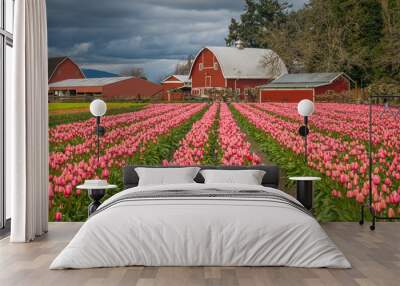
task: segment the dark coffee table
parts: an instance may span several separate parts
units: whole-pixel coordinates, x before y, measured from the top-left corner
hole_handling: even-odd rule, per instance
[[[289,179],[297,182],[297,199],[301,204],[302,202],[303,206],[309,210],[311,210],[313,206],[313,182],[321,180],[321,178],[319,177],[310,177],[305,176],[301,177],[290,177]]]
[[[100,205],[101,204],[101,200],[104,196],[106,192],[106,190],[110,189],[114,189],[117,188],[117,185],[110,185],[110,184],[102,186],[96,186],[88,184],[83,184],[76,187],[79,189],[87,190],[88,191],[88,195],[92,201],[91,203],[88,207],[88,216],[95,212]]]

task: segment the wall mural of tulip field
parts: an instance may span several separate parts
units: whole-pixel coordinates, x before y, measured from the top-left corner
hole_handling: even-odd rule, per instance
[[[179,103],[173,104],[150,104],[137,111],[103,117],[102,124],[107,131],[101,142],[101,153],[99,161],[96,156],[96,138],[93,133],[94,119],[58,125],[50,128],[49,134],[50,150],[50,175],[49,180],[50,220],[67,221],[81,221],[87,219],[87,207],[90,201],[85,191],[80,191],[75,188],[86,179],[103,178],[119,186],[118,193],[122,186],[122,167],[128,164],[165,165],[195,165],[200,164],[253,165],[271,162],[279,165],[285,176],[300,175],[318,175],[323,179],[316,184],[315,199],[315,214],[320,221],[340,220],[345,221],[358,220],[359,205],[368,201],[368,105],[316,103],[316,112],[310,119],[311,130],[308,147],[309,159],[306,167],[303,156],[304,141],[297,133],[302,120],[297,113],[296,104],[270,103],[255,104],[235,103],[230,104],[222,103]],[[374,153],[373,168],[373,206],[378,213],[392,217],[400,214],[400,123],[391,112],[378,116],[384,108],[374,105],[375,114],[373,144]],[[290,187],[285,182],[281,185],[283,190]]]

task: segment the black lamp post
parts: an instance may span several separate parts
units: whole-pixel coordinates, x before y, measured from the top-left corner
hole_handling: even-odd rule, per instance
[[[106,113],[107,109],[107,105],[104,101],[100,99],[95,99],[97,100],[92,101],[90,105],[90,111],[92,115],[96,117],[96,125],[95,132],[97,136],[97,158],[99,162],[100,150],[100,137],[104,135],[105,133],[105,129],[104,127],[100,125],[101,121],[101,116],[102,116]]]
[[[310,177],[304,176],[302,177],[291,177],[290,180],[297,181],[297,198],[307,209],[312,210],[313,200],[313,181],[317,181],[321,179],[318,177]],[[311,100],[306,99],[299,101],[297,108],[300,115],[304,117],[304,124],[299,129],[299,133],[304,139],[304,155],[305,159],[306,167],[308,166],[307,137],[309,133],[308,122],[308,117],[312,115],[315,109],[314,104]]]
[[[91,203],[88,208],[88,214],[89,216],[96,211],[96,210],[101,203],[100,199],[101,200],[105,194],[106,190],[111,187],[106,181],[102,180],[94,179],[96,180],[90,180],[92,185],[90,185],[86,180],[84,185],[79,186],[80,188],[88,190],[88,194],[92,202]],[[99,124],[101,124],[101,117],[105,114],[107,110],[107,106],[105,102],[100,99],[93,100],[90,105],[90,111],[93,116],[95,116],[96,120],[95,134],[97,135],[97,159],[99,164],[100,150],[100,137],[105,134],[105,128]]]
[[[298,113],[302,116],[304,117],[304,125],[302,125],[299,129],[299,133],[303,138],[304,136],[304,152],[306,165],[308,164],[307,143],[307,137],[309,133],[308,122],[308,117],[313,114],[313,113],[315,109],[314,104],[311,100],[306,99],[302,100],[298,103]]]

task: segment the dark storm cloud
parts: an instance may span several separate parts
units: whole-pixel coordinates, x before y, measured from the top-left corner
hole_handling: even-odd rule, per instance
[[[49,55],[67,55],[72,57],[79,63],[85,66],[98,67],[117,72],[127,66],[134,64],[143,66],[152,79],[156,79],[159,75],[171,72],[177,61],[184,59],[190,54],[195,54],[200,47],[207,45],[223,45],[230,19],[239,16],[243,9],[243,0],[149,0],[145,1],[127,0],[47,0],[48,13]],[[295,2],[304,2],[304,0],[292,1]]]

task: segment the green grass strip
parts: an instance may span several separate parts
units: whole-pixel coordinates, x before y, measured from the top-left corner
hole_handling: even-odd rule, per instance
[[[54,103],[49,103],[49,111],[68,110],[81,109],[85,109],[89,110],[90,102],[58,102]],[[107,102],[107,110],[123,108],[140,107],[144,105],[145,105],[145,103],[123,102]]]
[[[205,165],[220,165],[223,153],[223,152],[220,146],[218,138],[219,134],[220,114],[220,107],[218,107],[218,110],[213,124],[209,132],[209,136],[208,141],[205,145],[205,148],[204,159],[202,163]]]
[[[84,121],[94,117],[93,116],[88,110],[87,112],[71,113],[49,115],[49,126],[50,128],[61,124],[65,124],[83,121]],[[138,111],[142,109],[146,106],[146,104],[143,104],[139,105],[134,105],[126,107],[116,108],[111,109],[107,111],[107,116],[111,115],[115,115],[125,113]]]

